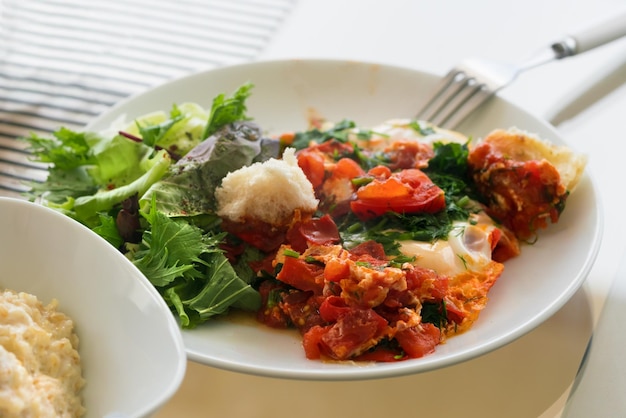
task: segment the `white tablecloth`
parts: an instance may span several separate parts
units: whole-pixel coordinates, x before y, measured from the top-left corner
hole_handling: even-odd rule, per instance
[[[250,417],[420,416],[507,417],[625,417],[626,359],[619,354],[625,338],[620,320],[626,316],[626,272],[621,262],[625,254],[626,225],[622,220],[626,102],[626,38],[593,52],[537,68],[520,76],[502,95],[538,115],[558,121],[560,131],[572,147],[589,155],[589,171],[596,181],[602,201],[605,224],[604,240],[596,263],[583,287],[561,310],[534,331],[512,343],[485,356],[440,370],[402,378],[354,382],[305,382],[247,376],[189,363],[186,379],[176,396],[157,414],[157,418],[245,416]],[[233,1],[253,8],[253,12],[230,12],[236,27],[255,27],[259,15],[275,23],[252,36],[261,45],[223,59],[195,62],[187,56],[185,71],[239,60],[306,57],[358,59],[400,65],[441,74],[466,57],[477,56],[517,61],[573,29],[625,9],[625,0],[566,0],[510,2],[495,0],[449,0],[443,1],[407,0],[298,0]],[[0,152],[0,174],[15,180],[17,171],[5,161],[21,153],[13,148],[14,128],[31,124],[22,120],[52,112],[47,106],[60,98],[53,92],[31,91],[25,67],[42,83],[43,76],[36,63],[49,63],[36,34],[42,28],[33,23],[25,32],[14,26],[2,26],[2,34],[20,32],[19,49],[25,51],[28,62],[15,62],[15,49],[0,43]],[[20,19],[35,8],[46,8],[65,3],[60,0],[0,0],[1,19]],[[122,12],[120,30],[131,42],[142,42],[142,27],[133,27]],[[193,5],[208,15],[232,2],[199,0]],[[158,4],[166,14],[179,13],[178,2],[145,2],[142,7]],[[93,2],[101,7],[124,8],[135,1]],[[136,84],[136,91],[160,81],[146,75],[145,84]],[[103,107],[98,104],[77,121],[84,121]],[[178,75],[171,69],[159,69],[162,79]],[[592,334],[593,338],[585,363],[578,373]],[[157,59],[177,51],[154,51]],[[121,98],[121,94],[105,102],[104,107]],[[75,68],[69,61],[63,68]],[[117,56],[129,51],[114,51]]]

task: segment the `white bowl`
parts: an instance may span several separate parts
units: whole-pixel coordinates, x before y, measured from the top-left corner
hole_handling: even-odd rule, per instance
[[[389,377],[423,372],[447,366],[479,356],[513,341],[535,328],[561,308],[582,284],[594,262],[601,242],[602,214],[596,188],[587,172],[575,192],[568,200],[568,205],[559,223],[542,232],[536,245],[524,246],[521,256],[506,263],[505,272],[490,292],[490,302],[470,331],[449,339],[428,357],[392,363],[360,364],[331,363],[306,360],[297,331],[277,331],[240,316],[217,319],[191,330],[183,330],[183,337],[189,360],[233,371],[275,377],[316,380],[341,380]],[[169,82],[123,101],[90,123],[89,129],[98,131],[109,127],[111,123],[124,114],[128,120],[156,110],[169,110],[173,104],[190,101],[210,107],[212,98],[221,93],[231,94],[236,88],[249,81],[255,85],[248,103],[248,113],[262,128],[271,133],[305,129],[312,114],[321,115],[332,121],[351,118],[361,127],[372,127],[390,118],[411,117],[439,81],[436,76],[412,69],[372,63],[335,60],[279,60],[244,64],[203,72]],[[547,123],[499,97],[495,98],[459,126],[459,131],[471,137],[481,137],[496,128],[517,127],[534,133],[558,145],[566,144],[559,132]]]
[[[0,287],[34,294],[45,304],[56,298],[59,303],[58,309],[72,318],[80,341],[79,347],[86,384],[83,392],[87,418],[141,417],[151,415],[176,392],[184,376],[186,365],[186,357],[179,328],[167,306],[154,288],[132,263],[107,242],[77,222],[59,213],[36,204],[16,199],[0,198]]]

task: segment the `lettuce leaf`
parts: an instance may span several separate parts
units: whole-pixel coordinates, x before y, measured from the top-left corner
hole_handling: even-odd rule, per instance
[[[150,146],[165,149],[180,156],[184,155],[200,143],[204,138],[204,132],[208,117],[208,111],[196,103],[186,102],[178,105],[174,104],[169,113],[161,111],[152,113],[136,119],[134,125],[126,127],[125,132],[135,136],[141,137],[144,143]]]
[[[164,176],[171,164],[171,159],[166,151],[162,150],[157,153],[154,158],[155,163],[151,168],[140,177],[130,183],[110,190],[102,191],[92,195],[78,197],[75,202],[74,207],[77,219],[89,225],[92,218],[97,217],[99,212],[108,212],[116,205],[136,194],[142,196],[150,187]]]
[[[116,188],[130,183],[144,174],[151,165],[149,161],[154,155],[154,150],[146,145],[139,142],[132,141],[120,135],[115,135],[111,137],[102,136],[91,144],[90,152],[94,161],[92,165],[86,166],[86,170],[96,183],[102,186],[106,185],[109,188]]]

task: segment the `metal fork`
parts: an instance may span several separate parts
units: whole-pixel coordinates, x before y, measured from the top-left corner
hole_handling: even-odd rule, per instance
[[[430,97],[416,115],[416,119],[428,121],[441,127],[453,129],[475,110],[484,103],[498,91],[513,82],[521,72],[549,62],[580,54],[620,38],[626,36],[626,11],[610,19],[567,36],[547,47],[542,49],[520,64],[515,65],[480,59],[469,59],[449,71],[447,75],[441,80]]]

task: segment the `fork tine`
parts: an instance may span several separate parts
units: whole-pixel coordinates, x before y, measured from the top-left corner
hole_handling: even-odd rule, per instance
[[[458,76],[463,73],[460,70],[452,68],[445,77],[440,80],[430,97],[429,101],[425,104],[417,114],[416,118],[429,121],[435,115],[440,111],[441,106],[445,104],[450,98],[455,95],[461,86],[457,84],[454,88],[454,83]]]
[[[476,101],[472,100],[476,95],[489,94],[489,89],[485,84],[480,82],[475,77],[470,77],[458,81],[461,88],[457,89],[457,93],[448,100],[439,110],[438,114],[431,118],[431,122],[439,126],[451,128],[453,127],[450,119],[454,117],[456,120],[460,120],[460,114],[467,115],[473,111],[475,107]]]
[[[455,68],[450,71],[440,82],[431,98],[418,113],[416,117],[422,120],[426,120],[438,126],[450,128],[453,128],[469,115],[472,111],[490,97],[493,93],[486,84],[479,81],[465,70]]]
[[[483,85],[481,85],[479,89],[475,90],[472,96],[467,99],[458,109],[454,111],[444,123],[443,127],[446,127],[452,129],[459,125],[464,119],[487,100],[494,95],[494,91],[490,90]]]

